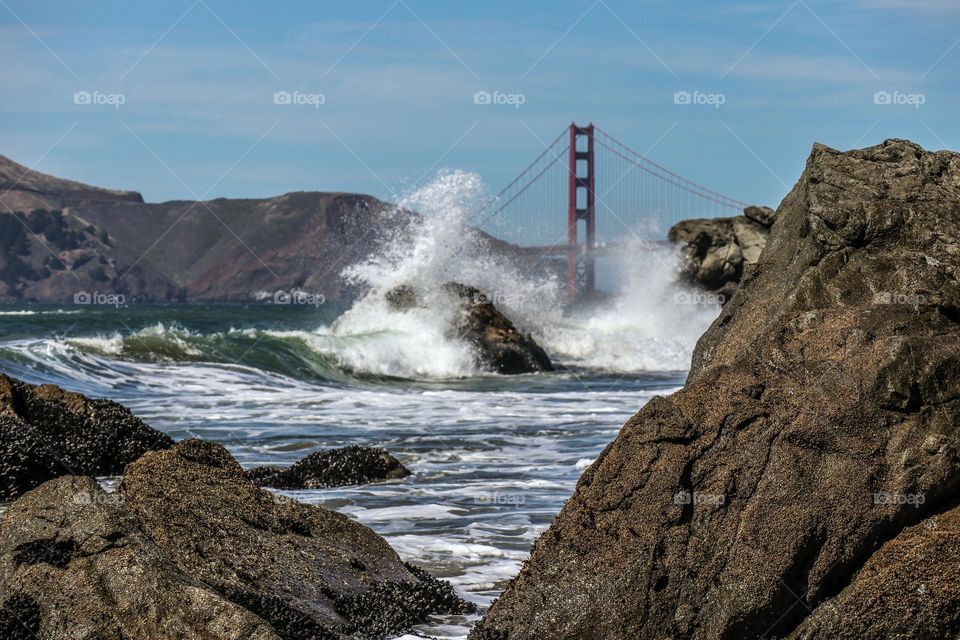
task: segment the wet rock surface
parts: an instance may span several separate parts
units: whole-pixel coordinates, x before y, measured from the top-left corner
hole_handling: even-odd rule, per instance
[[[488,296],[478,288],[450,281],[442,286],[442,293],[450,297],[458,309],[450,334],[469,343],[473,347],[478,368],[509,375],[554,371],[553,366],[548,355],[531,336],[521,333],[507,317],[497,309]],[[405,311],[422,305],[423,293],[409,285],[401,285],[384,294],[388,302],[396,311]]]
[[[682,254],[681,277],[686,283],[696,285],[717,296],[721,305],[729,300],[736,291],[748,268],[756,263],[765,244],[776,213],[768,207],[751,206],[746,208],[743,215],[729,218],[695,219],[680,221],[669,230],[668,237],[670,241],[680,245]]]
[[[404,478],[410,475],[410,471],[384,449],[355,445],[346,447],[313,453],[287,468],[271,467],[259,467],[245,471],[247,475],[258,486],[289,490],[316,489],[365,484],[381,481]]]
[[[466,613],[472,609],[455,594],[451,586],[404,564],[386,542],[372,531],[341,514],[272,494],[251,484],[237,462],[219,445],[188,439],[169,451],[149,453],[127,469],[118,492],[142,526],[185,572],[266,619],[286,639],[342,637],[381,638],[400,633],[435,613]]]
[[[856,637],[957,637],[960,590],[954,588],[957,565],[952,532],[954,513],[938,514],[955,502],[960,478],[960,154],[930,153],[907,141],[891,140],[875,147],[843,153],[816,144],[800,181],[783,201],[763,253],[697,347],[687,385],[678,393],[649,401],[582,476],[573,495],[514,580],[471,636],[474,640],[560,638],[720,638],[829,637],[843,625],[829,611],[847,611]],[[903,555],[928,550],[937,554],[912,567]],[[934,601],[921,605],[912,592],[924,583]],[[934,625],[922,624],[918,615],[951,612]]]
[[[168,436],[151,428],[123,406],[108,400],[92,400],[52,385],[34,386],[0,374],[0,501],[11,500],[50,479],[64,475],[119,475],[127,465],[148,451],[168,448],[174,443]]]
[[[183,638],[241,638],[245,640],[281,640],[267,623],[195,579],[187,576],[159,546],[144,533],[117,496],[104,492],[91,477],[66,476],[51,481],[23,496],[7,510],[0,525],[0,637],[7,639],[53,640],[141,638],[155,640],[171,640]]]

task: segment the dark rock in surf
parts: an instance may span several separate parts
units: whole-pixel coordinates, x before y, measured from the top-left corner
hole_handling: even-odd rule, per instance
[[[77,638],[148,638],[152,640],[174,640],[182,638],[242,638],[252,640],[282,640],[266,622],[185,573],[174,562],[140,527],[116,495],[105,493],[91,477],[67,476],[50,481],[24,495],[5,512],[0,528],[0,637],[7,639],[73,640]]]
[[[386,542],[373,531],[336,512],[290,500],[252,485],[237,462],[220,445],[190,439],[167,451],[149,453],[127,468],[118,493],[143,527],[184,571],[267,620],[283,638],[382,638],[401,633],[435,613],[466,613],[472,609],[448,585],[404,564]]]
[[[508,375],[554,371],[553,366],[548,355],[531,336],[521,333],[507,317],[494,306],[489,297],[477,288],[450,281],[441,287],[440,294],[451,297],[458,310],[448,335],[465,341],[473,347],[477,366],[482,369]],[[385,298],[393,309],[403,312],[424,306],[423,293],[409,285],[401,285],[385,293]]]
[[[776,215],[774,211],[767,207],[752,206],[746,208],[743,215],[730,218],[695,219],[681,221],[670,229],[668,235],[669,240],[680,245],[682,254],[681,277],[686,283],[695,285],[718,296],[718,301],[723,304],[732,297],[748,268],[756,263],[763,248]]]
[[[608,639],[814,637],[857,637],[956,637],[960,631],[954,514],[935,515],[956,504],[960,475],[960,154],[930,151],[906,141],[891,140],[875,147],[843,153],[816,144],[800,180],[780,206],[767,245],[737,292],[697,345],[688,382],[680,392],[651,400],[624,428],[584,475],[553,525],[538,541],[529,560],[472,635],[474,639],[604,638]],[[920,603],[919,585],[925,585],[932,601]],[[919,614],[945,615],[925,624]]]
[[[547,354],[531,337],[518,331],[511,321],[494,306],[489,297],[477,288],[454,282],[443,285],[443,290],[454,297],[461,307],[454,333],[474,346],[479,366],[507,375],[554,371],[553,366]]]
[[[395,458],[384,449],[355,445],[341,448],[313,453],[287,468],[269,467],[260,467],[248,470],[247,475],[257,486],[288,490],[317,489],[362,484],[403,478],[410,475],[410,471]]]
[[[63,475],[119,475],[127,465],[148,451],[168,448],[174,443],[168,436],[151,428],[123,406],[108,400],[92,400],[52,385],[35,386],[0,374],[0,500],[11,500],[48,480]]]

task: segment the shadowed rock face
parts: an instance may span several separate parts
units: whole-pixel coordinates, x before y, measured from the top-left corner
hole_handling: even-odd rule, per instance
[[[718,295],[722,304],[728,301],[737,289],[748,268],[756,263],[765,244],[776,214],[771,208],[752,206],[744,209],[744,215],[728,218],[695,219],[680,221],[669,230],[668,239],[682,246],[681,277],[686,281]]]
[[[122,406],[109,400],[92,400],[52,385],[34,386],[0,374],[0,500],[10,500],[50,479],[67,474],[102,475],[119,475],[127,464],[134,461],[147,451],[167,448],[174,444],[168,436],[151,428]]]
[[[403,632],[433,613],[466,613],[470,608],[448,585],[404,564],[386,542],[373,531],[340,514],[275,495],[251,484],[237,462],[219,445],[188,439],[169,451],[147,454],[127,469],[118,492],[144,529],[186,572],[267,620],[286,639],[357,637],[380,638]]]
[[[686,387],[669,397],[653,399],[633,418],[584,475],[553,526],[541,537],[527,563],[473,634],[473,639],[598,638],[687,638],[828,637],[839,624],[829,611],[856,611],[858,637],[950,637],[960,632],[955,614],[947,617],[932,635],[914,619],[891,616],[891,607],[909,608],[916,597],[906,592],[933,567],[906,568],[896,549],[942,549],[940,579],[927,585],[936,599],[922,611],[959,610],[960,590],[951,587],[957,570],[954,534],[927,533],[932,522],[951,531],[954,515],[932,516],[955,503],[960,476],[960,285],[960,154],[930,153],[909,142],[892,140],[876,147],[843,153],[816,144],[800,181],[782,203],[764,251],[718,319],[699,341]]]
[[[380,481],[403,478],[410,475],[410,471],[384,449],[353,445],[337,449],[315,452],[287,468],[263,467],[247,470],[247,476],[258,486],[290,490],[315,489],[364,484]]]
[[[77,638],[174,640],[181,638],[241,638],[245,640],[281,640],[267,623],[181,571],[167,554],[144,533],[116,496],[105,493],[91,477],[67,476],[51,481],[27,494],[7,510],[0,525],[0,590],[4,604],[0,618],[0,637],[7,639],[73,640]]]

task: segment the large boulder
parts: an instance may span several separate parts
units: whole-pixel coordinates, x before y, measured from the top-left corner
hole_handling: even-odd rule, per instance
[[[548,355],[532,337],[519,331],[509,319],[497,309],[488,296],[478,288],[455,282],[448,282],[441,287],[440,293],[456,306],[456,313],[449,332],[450,336],[464,341],[473,346],[477,367],[507,375],[554,371],[553,366]],[[401,285],[385,293],[386,300],[394,310],[403,312],[423,305],[424,293],[409,285]]]
[[[282,640],[263,619],[233,603],[202,582],[186,575],[142,529],[115,495],[105,493],[90,477],[66,476],[47,483],[23,496],[4,513],[0,529],[0,638],[57,640],[138,638],[156,640],[177,640],[183,638],[234,638],[248,640]]]
[[[756,263],[765,244],[771,227],[776,216],[774,211],[768,207],[752,206],[744,209],[744,215],[728,218],[693,219],[681,221],[672,227],[668,233],[669,240],[680,245],[682,258],[680,276],[686,283],[696,285],[717,296],[720,303],[724,303],[731,298],[748,268]]]
[[[127,465],[148,451],[168,448],[174,443],[168,436],[151,428],[123,406],[108,400],[91,400],[77,393],[68,392],[54,385],[34,386],[0,373],[0,501],[11,500],[48,480],[63,475],[119,475]]]
[[[960,608],[957,603],[960,586],[960,506],[905,530],[878,550],[839,595],[820,604],[791,635],[791,640],[861,640],[865,638],[929,638],[934,639],[955,637],[960,626]]]
[[[384,449],[355,445],[335,449],[315,452],[286,468],[272,467],[260,467],[247,470],[247,476],[258,486],[289,490],[318,489],[362,484],[403,478],[410,475],[410,471],[401,463]]]
[[[285,640],[346,637],[381,638],[399,634],[435,613],[467,613],[470,608],[449,585],[403,563],[383,538],[342,514],[275,495],[250,483],[239,464],[221,446],[197,440],[186,440],[167,451],[149,453],[127,468],[118,492],[141,525],[186,573],[267,620]]]
[[[955,637],[960,631],[955,615],[936,627],[890,616],[891,607],[908,607],[915,597],[896,588],[913,584],[907,573],[892,576],[886,586],[869,584],[871,555],[910,526],[924,523],[957,496],[960,474],[960,155],[948,152],[929,153],[911,142],[892,140],[876,147],[844,153],[815,144],[802,177],[780,206],[767,245],[735,295],[698,344],[686,386],[670,396],[654,398],[633,418],[583,476],[554,524],[538,541],[529,560],[473,634],[474,639],[595,638],[762,638],[804,633],[803,620],[840,593],[836,606],[849,610],[873,596],[886,599],[860,611],[856,628],[882,630],[885,637]],[[928,585],[940,601],[929,610],[959,609],[960,590]],[[957,568],[954,552],[942,555],[944,580],[952,580]],[[834,628],[825,612],[812,618],[811,630]],[[877,567],[895,567],[900,560],[887,553],[877,556]]]

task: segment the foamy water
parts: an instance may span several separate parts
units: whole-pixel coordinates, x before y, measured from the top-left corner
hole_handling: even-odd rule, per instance
[[[345,513],[384,535],[403,558],[451,581],[463,596],[485,609],[518,570],[534,542],[571,493],[578,478],[616,434],[624,422],[654,395],[669,393],[682,384],[695,341],[717,313],[715,308],[678,303],[673,252],[639,244],[620,257],[621,291],[607,306],[577,315],[564,315],[557,281],[530,277],[504,259],[483,255],[478,239],[463,223],[485,194],[476,176],[452,171],[402,203],[425,217],[378,256],[351,268],[346,274],[367,293],[348,308],[280,306],[155,306],[55,308],[15,307],[0,309],[0,370],[32,382],[52,382],[92,396],[114,398],[175,439],[198,437],[223,443],[243,465],[288,465],[317,449],[362,444],[386,447],[414,473],[408,479],[353,488],[289,492],[292,497]],[[481,287],[518,325],[539,340],[561,368],[559,373],[506,377],[478,371],[469,347],[449,333],[455,304],[433,291],[451,279]],[[425,291],[424,306],[400,313],[387,306],[383,294],[402,283]],[[465,638],[475,618],[447,617],[417,630],[428,637]]]

